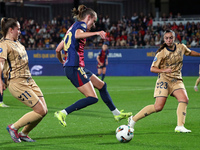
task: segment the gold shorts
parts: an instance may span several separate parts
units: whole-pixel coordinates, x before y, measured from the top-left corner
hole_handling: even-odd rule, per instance
[[[172,95],[173,97],[172,93],[176,90],[181,89],[185,89],[185,88],[184,84],[182,80],[175,80],[177,79],[172,80],[168,80],[164,78],[158,78],[156,82],[154,93],[154,97],[168,97],[168,95]]]
[[[12,79],[9,81],[9,85],[8,88],[11,94],[20,101],[26,105],[32,108],[33,107],[38,103],[39,99],[39,97],[43,97],[43,93],[42,92],[38,86],[32,78],[15,78],[17,79]]]

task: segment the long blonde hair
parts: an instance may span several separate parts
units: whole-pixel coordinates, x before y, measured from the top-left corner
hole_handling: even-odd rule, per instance
[[[85,19],[86,15],[89,15],[87,14],[91,15],[91,17],[95,16],[96,14],[96,13],[93,9],[89,8],[88,8],[84,5],[79,5],[78,9],[74,8],[73,7],[72,14],[73,18],[77,19],[79,21]]]

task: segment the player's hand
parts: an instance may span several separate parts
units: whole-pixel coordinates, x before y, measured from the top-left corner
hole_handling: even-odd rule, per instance
[[[4,88],[3,81],[1,81],[0,84],[0,93],[2,96]]]
[[[102,31],[100,31],[96,34],[98,35],[103,39],[107,38],[106,37],[106,32]]]
[[[171,73],[172,71],[172,69],[170,68],[166,68],[168,69],[164,69],[163,72],[167,73]]]
[[[8,85],[4,83],[3,86],[3,90],[6,90],[7,86]]]
[[[63,59],[62,63],[64,66],[65,61]]]

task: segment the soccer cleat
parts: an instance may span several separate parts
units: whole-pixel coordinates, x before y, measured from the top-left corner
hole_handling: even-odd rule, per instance
[[[128,119],[128,124],[127,125],[131,127],[131,120],[133,116],[130,116]]]
[[[22,136],[20,132],[18,135],[21,141],[30,142],[34,142],[36,141],[32,139],[28,136]]]
[[[0,107],[10,107],[2,102],[0,102]]]
[[[130,128],[130,132],[132,132],[133,134],[134,130],[133,128],[129,126]]]
[[[123,119],[130,117],[132,114],[132,112],[124,113],[122,112],[125,110],[121,110],[120,113],[120,115],[114,115],[114,119],[118,122]]]
[[[180,133],[190,133],[192,131],[187,129],[183,126],[176,126],[175,131],[175,132]]]
[[[197,92],[198,91],[198,87],[196,86],[194,86],[194,90]]]
[[[8,125],[7,128],[6,128],[14,142],[18,143],[21,142],[20,137],[19,139],[18,131],[14,129],[11,128],[11,125]]]
[[[61,125],[64,127],[66,127],[66,125],[67,125],[65,121],[66,115],[67,114],[62,113],[64,112],[58,111],[54,113],[54,117],[55,117],[59,120]]]

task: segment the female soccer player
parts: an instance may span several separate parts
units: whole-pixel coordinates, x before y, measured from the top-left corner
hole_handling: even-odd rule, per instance
[[[78,10],[75,7],[72,12],[74,17],[77,21],[69,28],[63,40],[61,41],[56,49],[56,55],[59,60],[63,65],[66,76],[71,82],[81,93],[85,95],[86,98],[81,99],[76,102],[70,106],[60,111],[55,112],[55,117],[57,117],[63,127],[67,126],[65,120],[66,116],[74,111],[79,110],[83,108],[93,104],[97,102],[98,98],[96,93],[94,87],[98,89],[100,93],[101,98],[106,104],[112,112],[116,121],[118,121],[131,115],[133,113],[123,113],[117,109],[113,103],[111,98],[107,90],[107,86],[105,82],[101,81],[97,76],[85,68],[84,57],[84,47],[86,42],[86,38],[97,35],[104,39],[105,37],[105,31],[92,32],[88,32],[95,24],[97,20],[97,15],[95,11],[83,5],[79,5]],[[67,57],[66,61],[63,60],[62,55],[62,49],[67,52]]]
[[[189,101],[187,94],[182,78],[181,71],[183,63],[183,55],[190,56],[200,56],[200,53],[198,53],[187,48],[184,44],[174,43],[175,37],[175,33],[171,30],[166,30],[164,33],[164,44],[158,49],[150,70],[154,73],[158,73],[158,78],[156,82],[154,94],[154,96],[156,99],[154,104],[145,107],[139,112],[134,116],[129,117],[128,125],[132,128],[133,128],[135,123],[139,120],[155,112],[158,112],[162,110],[166,102],[168,95],[174,96],[178,101],[177,114],[177,125],[175,129],[175,132],[185,132],[183,133],[191,132],[191,130],[189,130],[184,127],[186,114],[187,104],[188,106],[188,99]]]
[[[21,102],[34,110],[26,114],[22,117],[16,122],[7,126],[6,130],[7,129],[10,135],[14,142],[19,142],[23,141],[30,142],[36,141],[32,139],[27,135],[42,119],[47,113],[47,107],[42,93],[40,89],[37,85],[32,78],[28,65],[28,56],[26,51],[24,47],[18,40],[20,33],[20,26],[19,22],[12,18],[2,18],[1,23],[1,27],[4,40],[3,39],[0,43],[0,93],[2,96],[3,90],[3,84],[1,76],[3,69],[6,69],[8,75],[8,88],[11,94]],[[17,131],[22,127],[24,127],[20,133]]]
[[[8,84],[6,83],[7,80],[6,79],[7,79],[6,74],[5,74],[6,72],[5,72],[5,69],[2,71],[5,72],[5,73],[2,73],[2,81],[4,82],[2,84],[5,85],[3,86],[3,90],[5,90],[7,86],[6,84]],[[0,107],[10,107],[3,102],[3,93],[2,94],[0,94]],[[3,41],[3,38],[0,40],[0,42]],[[4,75],[3,74],[4,74]]]
[[[4,93],[0,94],[0,107],[10,107],[4,103],[3,100],[3,94]],[[6,85],[5,80],[6,80],[3,75],[2,73],[2,77],[3,85],[4,85],[3,90],[7,89],[6,88]]]
[[[97,72],[96,76],[100,76],[98,75],[102,74],[102,81],[104,80],[106,72],[106,67],[108,64],[108,57],[107,57],[109,53],[108,48],[109,43],[108,42],[104,42],[106,43],[103,43],[102,48],[101,52],[100,50],[98,57],[97,55],[97,59],[98,65],[97,66],[98,70],[97,68]]]
[[[197,93],[198,90],[198,86],[200,82],[200,68],[199,69],[199,76],[196,80],[195,84],[194,89]],[[200,67],[200,65],[198,66]]]
[[[10,107],[8,105],[4,104],[3,99],[3,92],[2,95],[0,93],[0,107]]]

